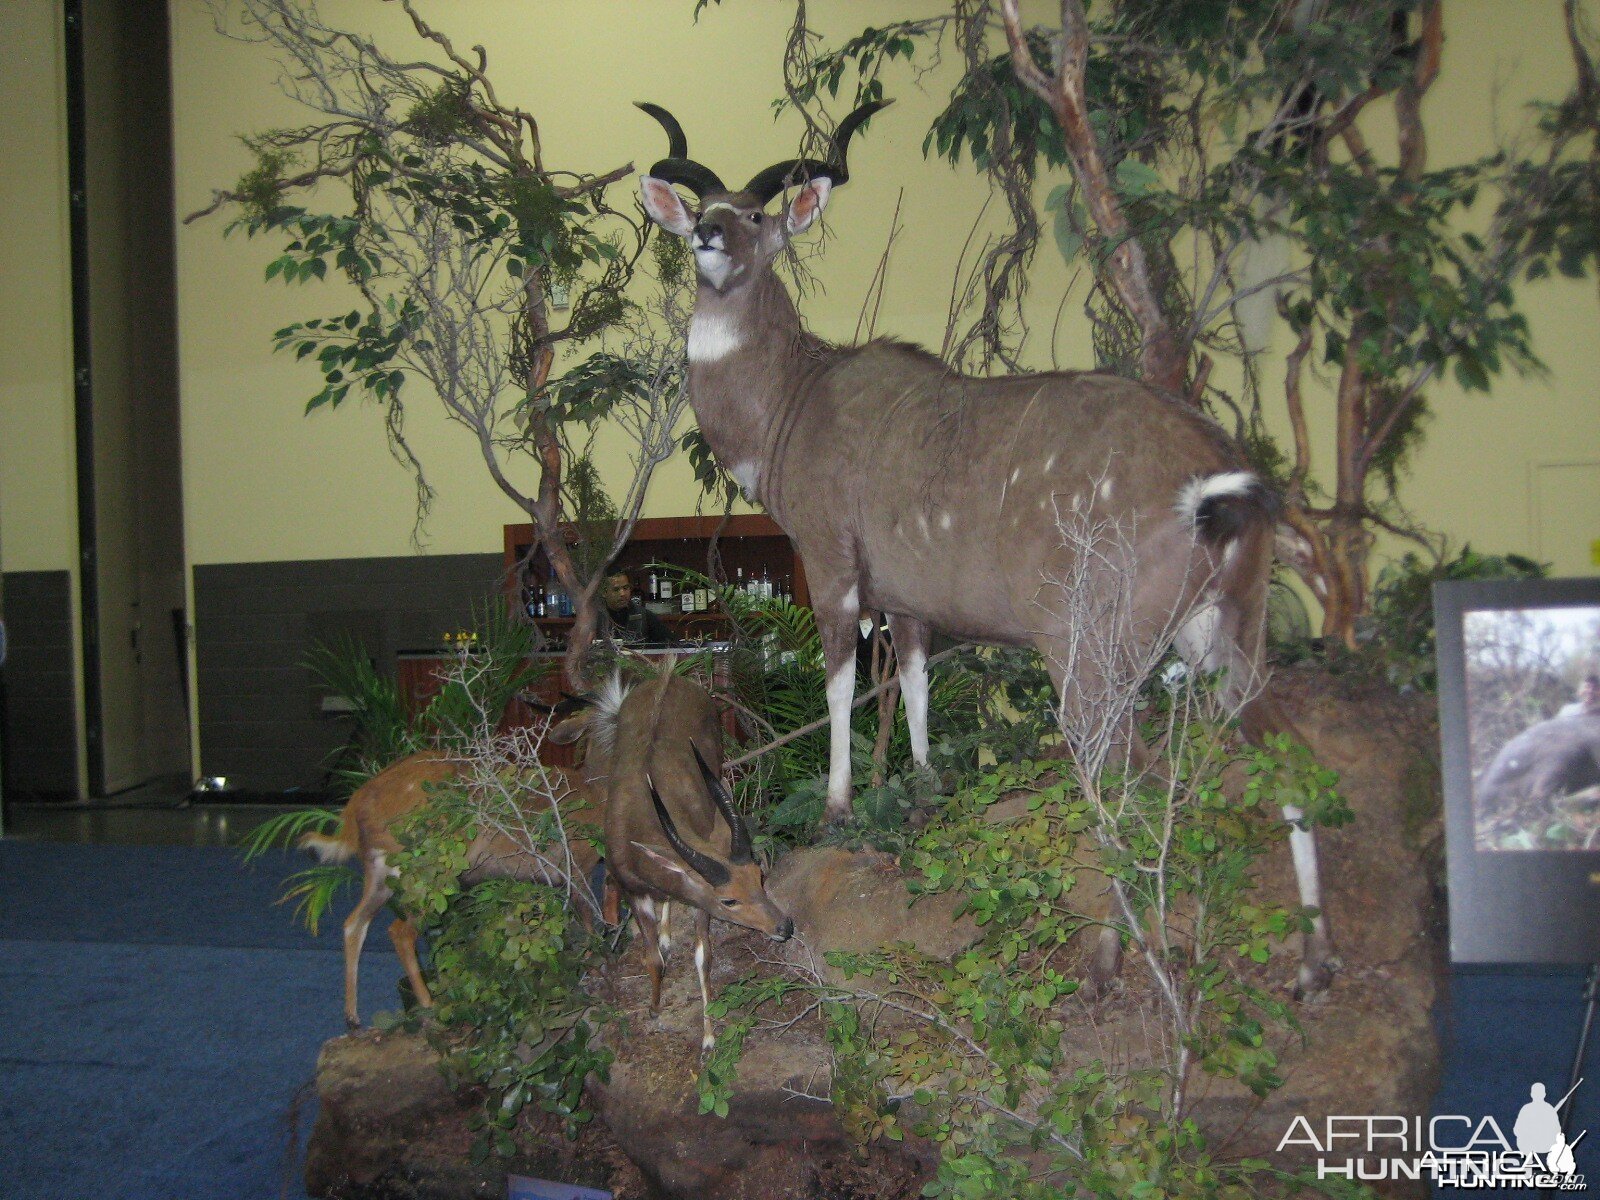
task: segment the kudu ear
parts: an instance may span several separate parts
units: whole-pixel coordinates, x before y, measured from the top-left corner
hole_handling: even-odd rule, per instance
[[[678,236],[686,238],[692,233],[695,223],[681,197],[672,184],[660,179],[646,175],[640,181],[642,201],[647,214],[661,227]]]
[[[786,216],[786,226],[788,233],[792,236],[802,233],[810,227],[825,208],[831,193],[832,180],[825,176],[818,176],[801,188],[789,205]]]

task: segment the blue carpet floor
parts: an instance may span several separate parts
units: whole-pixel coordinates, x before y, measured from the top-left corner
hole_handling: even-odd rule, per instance
[[[0,1197],[4,1200],[279,1200],[304,1200],[299,1154],[289,1151],[293,1127],[302,1146],[315,1105],[307,1092],[321,1043],[343,1031],[338,910],[316,940],[294,925],[288,909],[274,905],[284,875],[305,864],[282,854],[247,868],[233,851],[211,848],[0,842]],[[1582,1014],[1581,972],[1457,971],[1437,1017],[1446,1047],[1445,1074],[1434,1112],[1493,1116],[1508,1135],[1533,1081],[1544,1081],[1553,1101],[1563,1093]],[[1596,1131],[1579,1146],[1579,1169],[1600,1185],[1600,1045],[1591,1046],[1574,1127]],[[369,938],[362,982],[362,1014],[395,1007],[398,966],[381,931]]]
[[[293,925],[289,911],[274,905],[283,875],[306,864],[284,855],[247,868],[235,852],[219,849],[0,842],[0,1196],[8,1200],[83,1200],[104,1196],[138,1200],[304,1200],[300,1155],[289,1152],[292,1126],[302,1148],[315,1107],[307,1088],[321,1043],[343,1031],[339,910],[317,940]],[[381,931],[369,940],[362,981],[362,1014],[395,1007],[398,966]]]

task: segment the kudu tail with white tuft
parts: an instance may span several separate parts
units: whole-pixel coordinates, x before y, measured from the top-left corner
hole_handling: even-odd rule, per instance
[[[1194,666],[1227,671],[1227,687],[1240,698],[1257,693],[1274,519],[1273,496],[1246,469],[1220,429],[1177,399],[1132,380],[1105,374],[1066,372],[985,379],[964,376],[924,350],[890,339],[836,347],[807,332],[772,265],[777,255],[820,217],[833,188],[845,182],[847,142],[882,102],[857,111],[840,124],[829,161],[790,160],[758,173],[741,191],[730,192],[712,171],[691,159],[679,124],[655,106],[644,106],[668,131],[672,150],[640,182],[651,219],[690,244],[700,279],[689,341],[691,399],[699,425],[721,464],[783,527],[803,556],[824,647],[831,732],[828,818],[844,821],[851,813],[849,714],[853,697],[855,627],[864,610],[888,614],[915,758],[927,760],[927,649],[932,629],[969,641],[1036,648],[1050,665],[1064,707],[1102,692],[1093,661],[1066,662],[1073,608],[1058,582],[1073,577],[1073,549],[1058,532],[1061,513],[1089,509],[1112,516],[1131,539],[1128,637],[1150,644],[1169,638]],[[1302,903],[1320,909],[1313,841],[1298,813],[1287,811]],[[1321,915],[1306,942],[1301,984],[1322,987],[1333,957]],[[1241,713],[1248,737],[1285,724],[1258,696]],[[765,207],[786,186],[795,193],[775,216]],[[690,210],[674,184],[695,192],[699,211]]]

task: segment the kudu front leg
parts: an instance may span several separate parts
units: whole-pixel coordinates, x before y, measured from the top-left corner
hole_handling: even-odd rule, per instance
[[[851,752],[851,717],[855,686],[857,628],[860,612],[857,590],[852,586],[845,595],[817,603],[816,612],[823,648],[830,733],[830,761],[825,822],[834,825],[849,822],[853,812],[853,794]]]

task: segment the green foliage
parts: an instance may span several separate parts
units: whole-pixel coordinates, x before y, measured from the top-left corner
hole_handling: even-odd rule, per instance
[[[580,581],[586,582],[607,565],[617,529],[619,512],[606,490],[590,454],[586,452],[573,458],[563,479],[564,503],[570,526],[578,539],[572,548],[573,563]]]
[[[492,879],[467,890],[460,885],[471,844],[487,827],[481,802],[457,787],[431,788],[429,804],[402,823],[399,834],[403,849],[395,858],[397,901],[430,937],[434,1020],[424,1027],[450,1075],[486,1089],[487,1097],[475,1119],[474,1160],[512,1153],[519,1115],[529,1104],[562,1117],[571,1135],[593,1115],[583,1108],[583,1084],[591,1072],[604,1078],[613,1056],[594,1039],[598,1029],[615,1016],[586,992],[583,979],[604,941],[581,921],[565,886],[522,880]],[[560,861],[560,829],[550,805],[537,802],[540,786],[521,784],[518,805],[524,823],[513,834],[520,847]],[[597,837],[592,831],[570,831],[574,837]]]
[[[1380,571],[1373,587],[1370,614],[1362,629],[1364,650],[1373,668],[1402,690],[1437,691],[1436,637],[1433,603],[1433,587],[1436,582],[1463,580],[1543,579],[1548,568],[1521,555],[1485,555],[1473,551],[1469,544],[1454,557],[1430,562],[1412,552],[1388,564]]]
[[[313,936],[318,936],[321,921],[341,892],[357,883],[360,877],[352,866],[335,864],[319,865],[292,874],[285,879],[285,890],[278,903],[295,902],[294,919],[302,922]],[[332,810],[312,808],[275,815],[249,832],[242,841],[245,862],[256,859],[271,849],[282,846],[294,847],[307,833],[330,834],[338,827],[339,813]]]
[[[1281,1085],[1275,1048],[1297,1025],[1266,976],[1284,942],[1314,915],[1265,904],[1254,890],[1259,856],[1285,833],[1278,806],[1298,804],[1315,824],[1349,819],[1332,774],[1287,740],[1245,751],[1188,696],[1156,691],[1147,698],[1146,718],[1170,731],[1167,767],[1174,784],[1109,777],[1085,787],[1054,761],[1022,758],[983,769],[955,794],[904,855],[912,897],[951,893],[981,931],[977,943],[948,962],[905,945],[826,956],[839,982],[797,974],[750,978],[725,988],[717,1010],[722,1029],[732,1033],[707,1062],[701,1081],[701,1111],[724,1111],[740,1049],[757,1016],[788,1021],[815,1007],[834,1055],[831,1096],[846,1127],[861,1141],[918,1133],[939,1143],[942,1158],[926,1196],[990,1200],[1082,1196],[1245,1197],[1271,1172],[1264,1163],[1217,1161],[1183,1104],[1196,1073],[1236,1078],[1261,1096]],[[1083,954],[1073,948],[1108,920],[1130,944],[1130,970],[1147,972],[1157,1020],[1170,1022],[1171,1058],[1112,1065],[1068,1035]],[[1234,762],[1246,773],[1244,788],[1225,789],[1222,774]],[[1108,877],[1123,899],[1109,909],[1097,898]]]
[[[432,145],[445,145],[468,134],[472,130],[473,116],[470,81],[453,76],[441,82],[435,90],[420,97],[412,106],[403,121],[403,127],[422,142]]]
[[[503,601],[493,596],[477,611],[472,653],[419,714],[408,714],[396,678],[380,672],[363,646],[349,637],[313,646],[305,664],[326,690],[351,702],[354,736],[335,762],[331,774],[348,794],[389,765],[418,750],[443,746],[462,748],[486,723],[491,729],[513,696],[538,678],[526,661],[531,649],[531,630],[506,616]],[[360,878],[352,865],[317,865],[288,876],[279,903],[296,902],[295,915],[314,936],[338,895]],[[315,808],[280,814],[259,825],[243,838],[246,862],[276,847],[296,847],[306,833],[331,834],[340,824],[339,812]]]
[[[234,190],[240,197],[240,204],[249,222],[265,224],[271,221],[282,203],[281,198],[286,170],[295,164],[293,153],[246,139],[246,144],[256,156],[256,165],[236,182]]]

